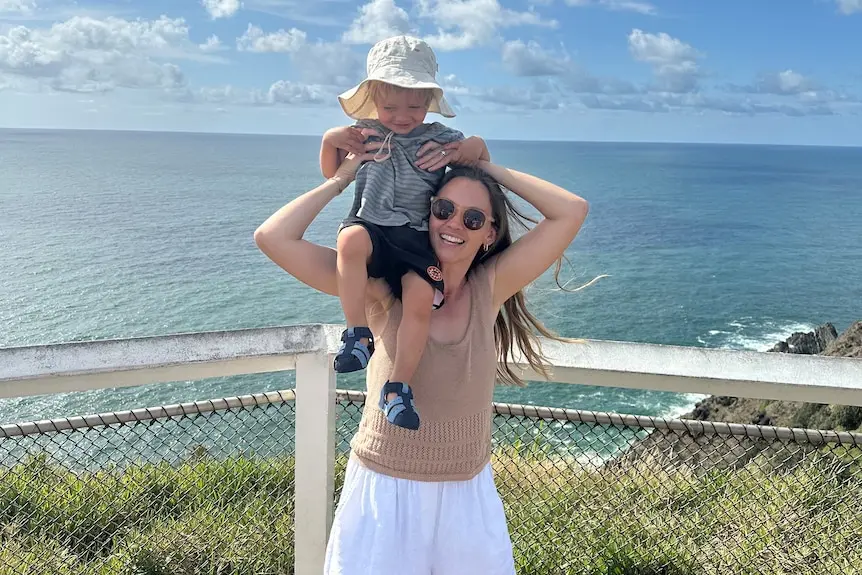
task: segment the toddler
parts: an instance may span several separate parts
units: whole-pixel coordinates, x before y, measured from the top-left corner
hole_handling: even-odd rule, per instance
[[[337,240],[338,291],[348,328],[341,335],[342,344],[334,360],[334,368],[339,374],[364,369],[374,352],[374,337],[367,324],[365,302],[368,277],[385,278],[402,302],[402,316],[398,329],[393,370],[380,395],[379,406],[392,424],[417,430],[420,422],[409,384],[421,358],[428,337],[431,312],[444,304],[443,275],[428,236],[429,200],[437,190],[450,160],[467,163],[490,159],[485,143],[478,137],[464,138],[463,134],[440,123],[425,123],[426,113],[433,112],[449,118],[455,116],[436,80],[437,62],[434,52],[426,42],[405,35],[381,40],[370,49],[367,59],[367,77],[358,85],[338,97],[344,112],[357,123],[328,130],[321,143],[320,162],[324,177],[332,177],[348,152],[363,154],[366,141],[381,142],[373,161],[365,162],[356,172],[354,203],[339,230]],[[432,164],[417,167],[419,149],[429,141],[443,145]]]

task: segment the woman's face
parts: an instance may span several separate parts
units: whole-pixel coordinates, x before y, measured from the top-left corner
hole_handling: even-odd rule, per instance
[[[465,177],[456,177],[441,188],[433,203],[429,223],[429,232],[431,244],[441,264],[452,263],[464,261],[471,262],[483,245],[494,243],[495,231],[492,225],[492,209],[488,190],[481,182]]]

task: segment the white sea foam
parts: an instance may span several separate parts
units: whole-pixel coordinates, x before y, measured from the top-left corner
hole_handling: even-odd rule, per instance
[[[698,342],[707,347],[742,350],[761,351],[766,351],[780,341],[784,340],[796,332],[810,332],[817,326],[796,321],[764,320],[749,317],[746,317],[731,321],[721,328],[709,330],[706,334],[698,337]]]

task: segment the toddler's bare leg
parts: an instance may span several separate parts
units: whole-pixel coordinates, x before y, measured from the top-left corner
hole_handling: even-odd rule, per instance
[[[348,329],[360,327],[367,328],[365,305],[368,280],[367,267],[372,253],[373,247],[368,231],[360,225],[352,225],[340,231],[337,238],[337,274],[338,292]],[[335,368],[337,372],[349,372],[363,369],[367,360],[364,352],[355,351],[362,358],[361,362],[344,344],[335,359]],[[367,347],[369,343],[369,337],[361,337],[358,342]]]
[[[404,275],[402,279],[402,317],[397,331],[396,350],[393,371],[390,377],[390,381],[410,384],[423,354],[429,333],[431,315],[434,296],[434,288],[416,273],[411,271]],[[386,400],[392,400],[396,395],[390,393]]]

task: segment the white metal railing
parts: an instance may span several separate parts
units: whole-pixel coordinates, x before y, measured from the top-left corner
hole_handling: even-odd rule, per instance
[[[296,370],[295,558],[297,575],[320,573],[332,516],[335,419],[335,374],[331,366],[342,326],[316,324],[255,329],[181,334],[127,339],[65,343],[0,349],[0,397],[16,397],[243,374]],[[862,406],[862,360],[854,359],[601,341],[567,344],[545,341],[545,350],[554,365],[552,380],[565,383]],[[529,379],[541,379],[516,356],[514,360]]]

